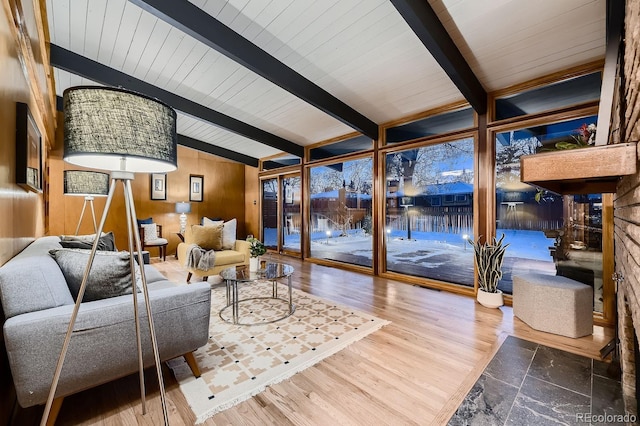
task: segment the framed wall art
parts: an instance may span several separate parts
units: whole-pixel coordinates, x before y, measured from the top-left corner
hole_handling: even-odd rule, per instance
[[[196,202],[203,202],[203,188],[204,190],[203,183],[204,177],[201,175],[190,175],[189,201]]]
[[[167,186],[166,188],[167,174],[165,173],[152,173],[150,176],[150,200],[166,200],[167,196]]]
[[[43,167],[42,144],[42,137],[34,119],[29,110],[27,104],[21,103],[17,103],[16,108],[16,183],[29,191],[42,192],[42,171]]]

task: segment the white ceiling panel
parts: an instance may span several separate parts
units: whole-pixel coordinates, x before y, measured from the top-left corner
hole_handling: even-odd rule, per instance
[[[384,123],[463,99],[462,95],[420,41],[389,0],[190,0],[193,4],[375,123]],[[272,83],[126,0],[46,0],[51,42],[61,47],[285,139],[304,146],[353,132],[352,128]],[[604,57],[605,27],[605,0],[428,0],[430,4],[486,91],[493,91]],[[186,136],[254,157],[273,156],[278,150],[184,114],[179,114],[178,129]],[[59,70],[54,71],[58,95],[67,87],[91,82]]]
[[[510,0],[493,0],[480,2],[473,0],[430,0],[429,2],[467,61],[487,91],[493,91],[582,64],[603,58],[605,50],[605,0],[540,0],[532,1]]]
[[[223,1],[192,2],[202,9],[288,66],[375,122],[382,123],[445,104],[463,99],[460,93],[388,0],[333,0],[329,1],[297,0],[284,7],[287,2],[272,2],[268,0]],[[260,12],[271,8],[278,3],[277,12],[265,17]],[[437,90],[438,96],[429,95]],[[402,90],[402,86],[414,89]]]
[[[71,43],[56,32],[51,37],[53,43],[77,53],[227,115],[302,145],[341,135],[352,131],[349,127],[215,51],[132,4],[125,1],[90,0],[76,5],[56,5],[56,13],[50,17],[52,28],[65,26],[62,22],[58,26],[57,15],[73,14],[66,29],[59,34],[69,33],[69,38],[76,41]],[[94,18],[89,22],[81,16]],[[89,43],[76,40],[95,40]],[[111,56],[105,55],[106,51],[112,51]],[[89,12],[103,10],[102,14]]]

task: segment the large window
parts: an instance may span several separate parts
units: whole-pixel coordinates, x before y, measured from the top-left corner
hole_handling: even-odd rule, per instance
[[[602,312],[602,194],[560,196],[520,182],[520,156],[551,148],[556,144],[565,141],[571,142],[592,124],[597,122],[596,116],[579,119],[496,134],[496,236],[506,235],[505,242],[510,244],[506,251],[503,268],[503,276],[498,287],[506,293],[512,293],[512,276],[521,273],[532,272],[566,276],[594,287],[594,309]]]
[[[474,142],[471,138],[390,153],[386,157],[386,270],[469,286],[474,285],[474,270],[473,249],[466,241],[473,236],[474,155]]]
[[[373,163],[370,157],[328,165],[318,166],[310,168],[310,253],[312,257],[337,261],[371,268],[373,259],[372,214]]]

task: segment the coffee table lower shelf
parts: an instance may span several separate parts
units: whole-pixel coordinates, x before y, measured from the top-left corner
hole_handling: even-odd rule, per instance
[[[295,306],[292,297],[292,283],[291,276],[293,269],[290,265],[269,263],[265,270],[256,273],[250,272],[244,267],[229,268],[221,273],[226,285],[226,306],[221,309],[218,316],[224,321],[236,325],[242,325],[246,326],[268,324],[280,321],[292,315],[295,311]],[[279,303],[283,302],[287,304],[282,315],[276,317],[276,318],[254,322],[242,322],[240,316],[240,305],[247,302],[251,303],[260,300],[269,300],[275,303]],[[245,283],[248,285],[256,285],[258,281],[264,281],[271,282],[271,296],[254,297],[239,299],[238,283]],[[279,297],[278,292],[278,279],[287,278],[288,299]],[[231,317],[225,317],[225,312],[231,308]]]

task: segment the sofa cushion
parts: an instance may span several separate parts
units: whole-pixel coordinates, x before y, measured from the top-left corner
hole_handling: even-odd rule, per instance
[[[212,219],[205,217],[203,217],[201,223],[201,225],[206,226],[217,226],[223,224],[224,224],[224,220],[218,218]]]
[[[129,260],[130,256],[128,252],[119,252],[97,251],[89,275],[83,301],[92,301],[132,293],[132,284]],[[90,250],[74,249],[56,249],[49,252],[60,267],[73,298],[77,298],[86,266],[90,256]]]
[[[168,279],[153,266],[148,264],[147,264],[144,265],[145,276],[147,283],[148,284],[155,283],[155,282],[167,280]]]
[[[149,224],[145,224],[141,225],[143,233],[142,238],[145,243],[158,239],[158,229],[156,224],[155,223],[151,223]]]
[[[60,243],[63,248],[92,249],[93,243],[93,238],[90,239],[82,237],[74,238],[67,236],[61,236],[61,240]],[[104,234],[99,238],[97,250],[104,251],[116,251],[115,241],[114,237],[113,232],[109,232]]]
[[[200,224],[203,225],[211,225],[216,223],[214,222],[224,222],[222,218],[214,218],[202,217],[201,220]]]
[[[245,261],[244,254],[241,252],[230,250],[225,250],[216,252],[215,263],[216,266],[231,264],[243,263]]]
[[[191,242],[206,250],[213,250],[217,251],[222,249],[222,241],[223,225],[211,226],[192,225],[191,230],[192,238]]]
[[[222,250],[233,250],[235,245],[236,237],[237,221],[235,218],[223,223],[222,244]]]
[[[149,224],[153,223],[153,221],[152,217],[148,217],[150,218],[142,219],[137,219],[137,223],[139,227],[140,226],[144,224]]]
[[[61,271],[57,264],[48,254],[48,250],[60,247],[58,236],[40,238],[28,246],[20,253],[0,268],[0,296],[5,317],[7,319],[24,313],[73,304],[74,302]]]

